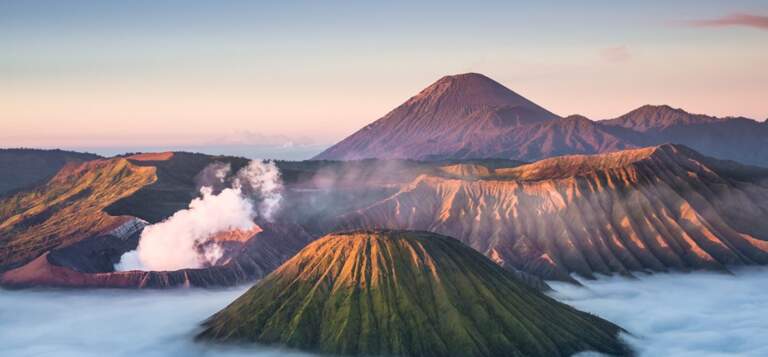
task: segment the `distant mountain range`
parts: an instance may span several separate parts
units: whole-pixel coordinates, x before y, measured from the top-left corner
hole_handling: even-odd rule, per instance
[[[647,105],[614,119],[595,121],[576,115],[563,118],[556,115],[481,74],[469,73],[443,77],[378,120],[368,125],[315,157],[319,160],[350,160],[368,158],[396,158],[427,160],[482,158],[499,158],[528,161],[534,161],[554,156],[572,154],[592,154],[671,143],[683,144],[709,156],[757,165],[768,166],[768,124],[743,117],[720,118],[690,113],[664,105],[660,106]]]

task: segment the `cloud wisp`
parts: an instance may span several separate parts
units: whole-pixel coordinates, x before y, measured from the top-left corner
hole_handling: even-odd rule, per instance
[[[599,52],[599,54],[602,59],[607,62],[616,63],[626,62],[631,60],[632,56],[627,46],[617,46],[613,47],[602,48]]]
[[[692,27],[732,27],[737,26],[754,28],[762,30],[768,30],[768,16],[748,14],[744,13],[734,13],[720,17],[708,19],[702,19],[687,21],[686,24]]]

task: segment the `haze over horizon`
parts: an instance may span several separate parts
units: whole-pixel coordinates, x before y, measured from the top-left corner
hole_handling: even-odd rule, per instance
[[[0,83],[0,147],[128,148],[185,147],[253,145],[317,149],[343,138],[381,116],[443,75],[471,72],[482,73],[559,115],[581,114],[593,119],[613,118],[645,104],[667,104],[696,113],[721,116],[744,116],[763,121],[768,115],[765,65],[768,61],[768,4],[760,1],[681,1],[660,6],[649,3],[619,4],[607,2],[518,4],[485,2],[471,5],[451,2],[411,4],[400,2],[375,6],[351,2],[261,4],[245,2],[131,2],[69,1],[16,2],[0,0]]]

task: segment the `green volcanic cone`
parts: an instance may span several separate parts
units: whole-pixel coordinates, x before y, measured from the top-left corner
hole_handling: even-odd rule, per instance
[[[482,255],[452,238],[425,232],[385,231],[366,231],[329,235],[312,243],[224,309],[207,320],[198,338],[206,340],[274,344],[323,353],[349,355],[468,356],[559,356],[589,350],[626,356],[630,352],[617,336],[622,329],[614,324],[561,303],[519,282],[511,274]]]

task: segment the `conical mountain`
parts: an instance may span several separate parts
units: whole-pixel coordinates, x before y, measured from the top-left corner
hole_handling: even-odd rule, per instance
[[[727,117],[723,118],[691,113],[665,105],[645,105],[615,119],[594,121],[578,116],[561,118],[482,74],[468,73],[443,77],[380,119],[368,125],[316,156],[317,160],[351,160],[371,158],[428,160],[485,159],[492,158],[535,161],[555,156],[575,154],[594,154],[670,143],[686,145],[708,156],[768,167],[768,125],[745,117]]]
[[[512,274],[455,239],[427,232],[391,231],[361,231],[329,235],[312,243],[226,308],[204,322],[205,330],[197,337],[206,340],[276,344],[321,353],[351,355],[464,356],[564,356],[583,351],[592,350],[610,354],[628,354],[626,347],[617,337],[621,329],[614,324],[556,301],[516,280]]]
[[[460,158],[472,153],[474,149],[466,144],[500,136],[511,128],[553,120],[557,116],[484,75],[472,73],[443,77],[380,119],[362,129],[315,157],[315,159],[328,159],[345,160],[367,158],[403,158],[418,159],[441,158]]]

